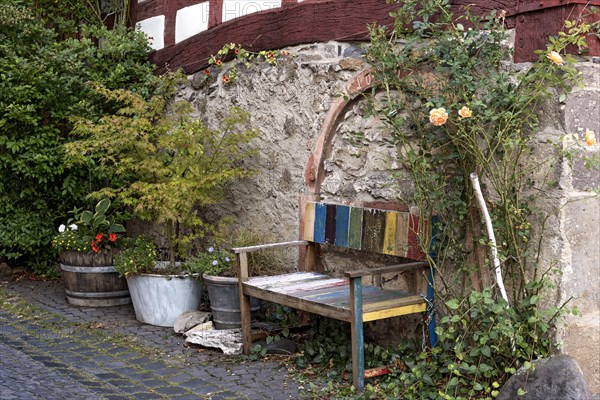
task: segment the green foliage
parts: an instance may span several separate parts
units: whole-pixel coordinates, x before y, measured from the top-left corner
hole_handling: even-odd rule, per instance
[[[68,163],[75,166],[83,166],[92,159],[97,163],[99,173],[112,177],[102,188],[92,193],[93,197],[110,197],[131,208],[134,214],[143,220],[155,221],[165,226],[169,247],[169,257],[173,264],[177,256],[186,256],[189,251],[191,240],[199,237],[209,228],[197,212],[204,206],[218,202],[221,198],[225,184],[251,174],[242,162],[253,153],[248,143],[258,135],[257,131],[246,126],[249,116],[238,109],[233,109],[221,121],[219,129],[212,129],[201,121],[191,117],[189,102],[174,103],[169,108],[169,101],[181,76],[177,75],[164,76],[159,93],[147,100],[140,95],[128,90],[110,90],[103,86],[95,86],[96,93],[104,97],[105,101],[115,107],[116,112],[98,119],[76,118],[74,133],[80,138],[66,145]],[[190,233],[184,234],[180,231],[186,227]]]
[[[510,307],[502,300],[496,300],[490,289],[481,292],[473,291],[462,301],[450,300],[446,304],[453,314],[442,318],[436,330],[439,340],[438,345],[429,352],[406,354],[402,357],[407,369],[388,378],[388,382],[398,381],[392,394],[404,399],[491,399],[497,396],[499,387],[522,366],[526,368],[531,365],[532,360],[547,357],[555,350],[549,334],[559,316],[567,311],[551,309],[543,312],[537,305],[537,296],[532,296]],[[542,285],[542,281],[535,284]]]
[[[457,265],[469,272],[486,270],[478,253],[484,253],[488,244],[481,236],[481,222],[468,176],[475,171],[486,185],[484,189],[489,197],[497,198],[491,212],[501,260],[511,279],[512,302],[529,295],[524,288],[528,278],[540,276],[538,261],[540,247],[532,240],[532,222],[541,215],[535,208],[535,200],[549,186],[555,160],[561,153],[540,160],[530,157],[534,146],[539,146],[534,134],[538,128],[540,106],[554,94],[563,99],[580,77],[574,66],[575,60],[571,55],[563,54],[559,63],[550,58],[555,51],[558,56],[570,44],[583,45],[582,36],[590,30],[581,20],[567,23],[568,31],[551,39],[547,49],[539,52],[539,60],[526,71],[518,73],[509,71],[510,49],[506,44],[507,33],[503,26],[504,16],[495,12],[485,18],[474,16],[467,7],[461,15],[452,15],[447,1],[405,1],[395,14],[396,26],[390,38],[384,27],[372,27],[367,59],[374,66],[378,97],[371,97],[371,112],[382,119],[392,133],[391,144],[398,147],[402,165],[415,183],[414,197],[406,200],[428,215],[435,211],[439,218],[436,247],[438,257],[434,261],[444,291],[459,299],[463,288],[471,285],[474,274],[453,274]]]
[[[49,268],[56,255],[49,245],[60,218],[76,205],[86,204],[85,195],[99,187],[109,176],[98,172],[92,160],[75,167],[66,166],[63,144],[71,140],[70,134],[72,126],[68,118],[75,115],[96,118],[111,110],[110,105],[102,103],[87,82],[99,82],[110,88],[130,88],[145,96],[151,92],[156,80],[153,74],[153,67],[147,60],[148,46],[143,35],[122,28],[111,31],[96,26],[88,28],[80,24],[79,2],[29,1],[10,0],[0,3],[0,177],[0,258],[29,265],[41,273]]]
[[[114,256],[114,267],[120,276],[128,276],[143,273],[151,273],[155,271],[157,258],[157,252],[156,247],[153,242],[152,238],[145,236],[139,236],[135,238],[126,238],[124,248]]]

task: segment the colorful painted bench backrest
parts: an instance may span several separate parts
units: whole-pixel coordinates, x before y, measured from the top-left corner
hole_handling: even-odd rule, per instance
[[[425,235],[429,236],[429,232],[431,225],[429,220],[419,221],[419,217],[408,212],[387,210],[314,202],[307,202],[305,206],[304,219],[303,240],[323,244],[327,243],[332,245],[383,254],[393,255],[415,260],[425,260],[425,255],[422,249],[421,240]]]

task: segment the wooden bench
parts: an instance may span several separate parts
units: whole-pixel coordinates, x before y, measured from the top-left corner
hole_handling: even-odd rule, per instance
[[[426,318],[431,346],[435,345],[436,340],[433,313],[433,303],[432,272],[420,245],[420,235],[428,235],[432,225],[429,221],[419,221],[418,217],[407,212],[365,208],[306,201],[301,214],[302,240],[297,241],[238,248],[232,249],[236,254],[238,270],[244,354],[248,354],[252,346],[249,296],[338,320],[351,322],[353,384],[359,390],[363,390],[365,377],[380,375],[382,369],[364,371],[364,342],[363,323],[407,314],[422,313]],[[318,263],[319,246],[323,244],[401,257],[406,263],[345,272],[343,278],[334,278],[322,273],[322,268]],[[289,246],[300,246],[303,250],[304,271],[281,275],[264,277],[248,277],[248,253]],[[363,276],[414,271],[422,271],[423,283],[420,294],[362,284]]]

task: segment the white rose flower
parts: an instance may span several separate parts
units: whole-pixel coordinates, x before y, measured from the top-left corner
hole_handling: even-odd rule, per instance
[[[62,233],[65,231],[65,227],[66,228],[64,224],[61,224],[58,229],[59,232]]]

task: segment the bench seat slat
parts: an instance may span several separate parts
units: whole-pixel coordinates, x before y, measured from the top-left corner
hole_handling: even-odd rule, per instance
[[[257,288],[268,291],[273,291],[281,293],[291,293],[300,290],[311,291],[323,288],[339,286],[345,284],[346,280],[342,278],[332,278],[326,275],[314,273],[296,273],[299,274],[303,274],[303,276],[299,276],[297,275],[290,277],[290,280],[283,279],[279,281],[265,281],[257,282],[253,277],[245,282]]]
[[[252,286],[263,288],[271,287],[275,285],[281,285],[305,280],[311,277],[318,277],[324,275],[314,272],[297,272],[285,274],[272,276],[267,276],[251,277],[246,281],[252,283]]]
[[[245,293],[255,297],[311,312],[346,321],[350,319],[350,301],[349,280],[345,278],[331,278],[327,275],[315,273],[299,272],[280,276],[275,279],[262,277],[252,278],[243,283]],[[425,311],[425,300],[420,296],[405,292],[380,288],[375,286],[368,285],[363,287],[363,320],[366,321]]]

